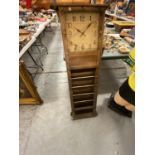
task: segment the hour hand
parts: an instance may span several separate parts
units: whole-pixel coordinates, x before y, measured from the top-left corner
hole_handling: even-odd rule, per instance
[[[74,27],[76,30],[82,34],[82,33],[78,28]]]

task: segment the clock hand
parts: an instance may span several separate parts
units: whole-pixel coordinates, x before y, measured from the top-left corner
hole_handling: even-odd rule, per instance
[[[82,33],[78,28],[74,27],[78,32]]]
[[[78,28],[74,27],[76,30],[82,34],[82,33]]]
[[[84,35],[84,34],[89,27],[91,26],[92,22],[88,24],[86,28],[82,33],[81,36]]]

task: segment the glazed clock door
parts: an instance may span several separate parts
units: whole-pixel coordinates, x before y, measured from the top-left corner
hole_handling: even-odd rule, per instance
[[[76,12],[72,13],[65,13],[66,25],[67,44],[69,52],[85,52],[96,51],[98,48],[98,38],[99,20],[99,13],[93,13],[89,12],[79,13]]]

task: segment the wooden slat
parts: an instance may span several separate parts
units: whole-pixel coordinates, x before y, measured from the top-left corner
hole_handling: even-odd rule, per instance
[[[72,89],[73,95],[76,94],[90,93],[94,93],[94,89],[96,88],[93,87],[85,87],[81,88],[78,88]]]
[[[97,69],[93,68],[91,68],[89,69],[74,70],[71,70],[71,77],[73,78],[80,77],[91,76],[95,76],[95,70]]]
[[[74,108],[83,107],[89,106],[93,106],[94,102],[95,101],[85,101],[87,102],[83,102],[74,104]]]
[[[81,107],[75,108],[75,111],[80,111],[88,109],[93,109],[93,106],[84,106],[86,107]]]
[[[94,78],[96,76],[88,76],[84,77],[80,77],[72,78],[72,80],[78,80],[83,79]]]
[[[72,86],[78,86],[89,85],[93,85],[95,82],[95,78],[90,78],[88,79],[89,78],[85,79],[73,80],[72,81]]]
[[[88,100],[83,100],[74,102],[74,104],[87,102],[92,101],[94,100],[92,99]]]
[[[33,105],[40,104],[41,104],[41,102],[33,98],[20,98],[19,100],[19,104],[22,105],[22,104],[25,105],[32,105],[35,104]]]
[[[73,97],[73,101],[76,102],[86,100],[91,100],[92,99],[93,101],[94,97],[94,94],[88,94],[88,95],[74,96]]]
[[[72,89],[81,88],[90,87],[94,87],[96,85],[84,85],[82,86],[73,86]]]
[[[95,93],[85,93],[81,94],[73,94],[73,98],[75,96],[80,96],[89,95],[93,95]]]

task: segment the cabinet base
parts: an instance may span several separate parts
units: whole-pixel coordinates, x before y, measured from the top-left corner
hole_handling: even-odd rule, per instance
[[[72,119],[75,120],[80,119],[93,117],[97,116],[97,112],[96,111],[94,112],[89,113],[75,114],[73,115],[71,111],[71,113]]]

